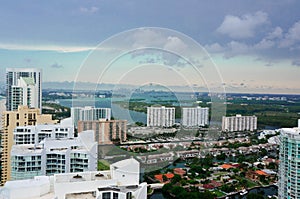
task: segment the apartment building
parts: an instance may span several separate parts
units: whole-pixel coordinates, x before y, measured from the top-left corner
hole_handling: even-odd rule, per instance
[[[300,125],[296,128],[284,128],[280,130],[280,141],[279,158],[280,162],[279,166],[278,175],[279,179],[278,184],[278,198],[282,199],[289,198],[300,198],[300,183],[299,185],[300,177],[298,174],[300,173]]]
[[[41,84],[42,80],[42,70],[35,68],[7,68],[6,71],[6,110],[9,111],[17,110],[19,105],[26,105],[31,108],[38,108],[41,114],[42,106],[42,88]]]
[[[85,131],[81,133],[75,138],[46,138],[39,144],[29,144],[13,145],[11,153],[11,180],[15,180],[30,179],[36,176],[44,175],[49,176],[59,173],[67,173],[91,171],[97,171],[97,148],[98,144],[94,140],[94,131]]]
[[[167,107],[163,106],[157,107],[153,106],[151,107],[147,107],[147,126],[150,127],[172,127],[175,123],[175,108],[173,107]]]
[[[8,181],[3,188],[0,188],[0,196],[5,196],[6,199],[12,199],[16,198],[20,199],[37,198],[53,199],[51,198],[62,199],[68,198],[103,199],[130,199],[134,198],[139,199],[147,199],[147,182],[140,183],[140,167],[139,162],[132,158],[131,159],[127,159],[111,164],[110,170],[104,171],[79,172],[75,173],[71,173],[55,174],[54,177],[44,176],[38,176],[33,179],[27,180]]]
[[[237,114],[239,115],[227,117],[223,116],[222,119],[222,131],[232,132],[237,131],[253,131],[257,129],[257,117],[255,116],[244,116]]]
[[[61,120],[59,124],[40,124],[33,126],[19,126],[15,128],[13,133],[14,135],[14,143],[15,145],[28,144],[33,144],[37,145],[46,138],[74,138],[74,129],[71,118],[68,118]]]
[[[209,109],[210,108],[197,106],[198,107],[186,107],[182,108],[182,120],[181,122],[183,127],[196,127],[208,125],[209,115]]]
[[[14,140],[14,135],[13,133],[15,128],[19,126],[24,126],[42,124],[54,124],[58,122],[52,119],[52,115],[48,114],[40,114],[40,110],[36,108],[30,108],[27,106],[19,106],[17,111],[4,111],[2,115],[2,131],[3,131],[1,139],[2,152],[1,163],[2,168],[1,181],[2,186],[7,180],[10,180],[11,163],[10,159],[11,155],[10,154],[11,150]]]
[[[71,107],[71,117],[73,120],[75,127],[77,127],[78,123],[78,121],[83,121],[102,120],[110,120],[111,118],[111,109],[109,108],[97,108],[89,106],[84,106],[86,107]]]
[[[98,143],[99,144],[103,145],[104,144],[112,144],[115,142],[119,142],[126,141],[127,137],[127,121],[125,120],[96,120],[92,121],[78,121],[78,131],[79,135],[82,131],[89,130],[93,130],[95,133],[95,139]]]

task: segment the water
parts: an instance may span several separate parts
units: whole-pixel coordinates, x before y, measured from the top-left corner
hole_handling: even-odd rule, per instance
[[[251,193],[261,193],[259,192],[264,191],[264,196],[272,195],[276,195],[278,194],[278,190],[276,186],[269,186],[271,187],[261,188],[256,188],[249,191],[248,194]],[[161,192],[157,190],[156,190],[153,195],[150,196],[150,199],[165,199],[165,198]],[[230,198],[239,199],[246,199],[247,197],[247,195],[243,196],[243,197],[238,194]]]
[[[116,119],[118,119],[127,120],[129,124],[132,123],[139,122],[146,123],[147,119],[147,115],[144,113],[125,109],[121,107],[117,104],[113,104],[111,98],[101,98],[93,100],[92,98],[87,98],[85,99],[62,99],[58,100],[60,105],[68,107],[77,106],[92,106],[102,108],[111,108],[112,110],[112,116]]]
[[[171,164],[166,168],[172,169],[177,168],[184,168],[182,169],[186,168],[185,163],[186,162],[181,162],[177,163],[175,165]]]
[[[266,196],[270,195],[270,196],[279,194],[278,193],[278,188],[274,185],[268,187],[262,188],[264,187],[256,188],[253,189],[247,192],[249,193],[241,198],[240,194],[238,194],[233,197],[230,198],[239,199],[246,199],[248,194],[250,193],[259,193],[263,192],[264,194],[262,195]]]
[[[161,192],[156,190],[154,193],[154,194],[151,195],[149,199],[165,199],[165,198]]]
[[[116,119],[122,119],[127,120],[129,124],[137,122],[141,122],[145,124],[147,122],[147,118],[146,113],[129,110],[123,108],[119,105],[112,102],[121,101],[128,102],[129,98],[131,100],[137,99],[135,100],[148,103],[155,103],[159,104],[160,102],[164,102],[173,106],[192,106],[196,100],[195,96],[190,93],[178,93],[156,92],[137,93],[139,92],[130,94],[126,93],[125,92],[124,96],[109,98],[85,98],[63,99],[58,99],[59,104],[68,107],[72,107],[92,106],[102,108],[112,108],[112,116]],[[180,122],[180,119],[176,119],[176,122]]]

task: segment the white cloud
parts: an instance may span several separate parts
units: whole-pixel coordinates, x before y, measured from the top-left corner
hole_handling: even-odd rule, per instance
[[[290,47],[294,45],[295,44],[300,41],[300,21],[299,21],[295,23],[294,23],[292,27],[290,28],[289,29],[287,33],[285,34],[284,38],[280,43],[279,47]]]
[[[162,46],[162,48],[166,41],[166,37],[162,35],[159,31],[156,31],[145,28],[140,28],[135,31],[134,34],[129,36],[130,39],[132,39],[132,46],[135,48],[139,48],[149,46]]]
[[[85,7],[80,7],[80,12],[84,13],[88,13],[93,14],[91,13],[95,13],[100,9],[97,7],[93,6],[89,8]]]
[[[164,49],[172,51],[183,52],[183,50],[186,50],[187,46],[180,38],[173,36],[169,36],[167,39],[167,40],[164,46]]]
[[[222,52],[226,49],[218,43],[214,43],[210,45],[205,45],[204,48],[210,53],[217,53]]]
[[[231,15],[227,15],[221,25],[217,30],[219,33],[227,35],[232,38],[237,39],[249,38],[255,36],[255,32],[257,28],[267,23],[268,23],[268,17],[267,13],[259,11],[253,14],[247,14],[240,17]]]
[[[249,52],[251,49],[252,48],[248,45],[244,43],[235,41],[232,41],[227,44],[227,46],[228,50],[226,51],[225,52],[225,57],[228,58],[241,54],[245,54]]]

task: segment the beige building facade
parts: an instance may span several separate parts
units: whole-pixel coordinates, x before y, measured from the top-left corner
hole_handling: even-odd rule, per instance
[[[23,126],[41,124],[54,124],[58,122],[52,119],[52,115],[48,114],[40,114],[40,110],[36,108],[28,108],[28,106],[19,106],[17,111],[4,111],[2,115],[2,130],[3,132],[1,141],[2,151],[1,166],[2,164],[1,185],[3,185],[6,181],[10,180],[11,166],[10,154],[13,143],[13,133],[14,129],[18,126]]]
[[[95,134],[95,141],[99,144],[112,144],[115,142],[121,142],[126,140],[127,138],[127,121],[125,120],[94,120],[92,121],[78,121],[78,133],[80,133],[83,131],[90,130],[94,130]]]

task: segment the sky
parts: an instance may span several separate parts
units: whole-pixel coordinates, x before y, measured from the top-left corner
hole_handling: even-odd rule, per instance
[[[127,83],[140,85],[153,82],[158,84],[175,85],[193,85],[212,88],[222,85],[229,92],[278,93],[300,93],[300,11],[300,2],[296,0],[212,0],[208,1],[198,0],[181,1],[177,0],[152,1],[140,0],[73,0],[63,1],[59,0],[47,1],[30,0],[22,1],[11,0],[2,2],[0,8],[0,74],[4,80],[6,67],[35,67],[43,69],[43,81],[47,82],[58,81],[78,81],[112,83]],[[193,70],[193,63],[198,65],[199,77]],[[101,75],[109,63],[109,67],[106,77]],[[196,50],[195,43],[199,44],[202,48],[201,52]],[[156,48],[155,52],[142,49],[147,47]],[[203,58],[209,58],[209,63],[201,63],[208,61]],[[142,27],[157,27],[148,29]],[[187,60],[190,64],[182,63]],[[175,56],[171,52],[175,52]]]

